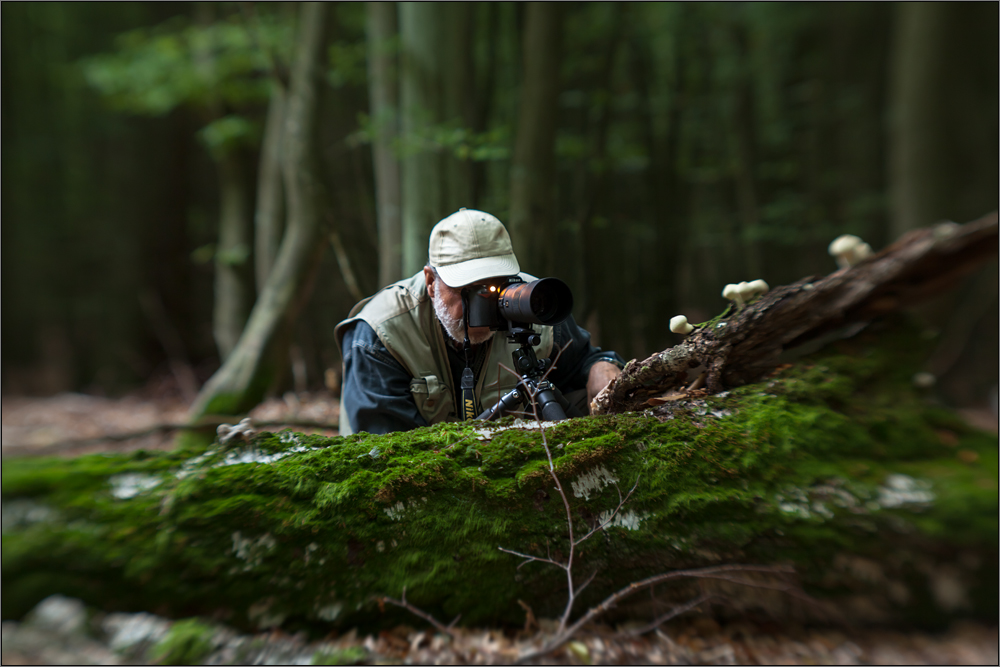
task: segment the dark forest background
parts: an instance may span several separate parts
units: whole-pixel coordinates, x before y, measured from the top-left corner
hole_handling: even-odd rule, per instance
[[[825,248],[840,233],[856,233],[878,250],[907,230],[946,219],[964,223],[997,208],[999,175],[998,3],[328,3],[4,3],[2,13],[2,357],[4,393],[25,395],[77,391],[117,394],[166,376],[190,399],[230,354],[266,285],[294,285],[300,304],[274,306],[287,323],[276,344],[279,371],[265,377],[268,390],[321,389],[341,363],[332,330],[358,299],[424,265],[428,231],[437,220],[462,206],[490,211],[508,224],[524,271],[566,279],[576,295],[574,314],[604,347],[638,359],[678,342],[666,324],[677,313],[699,322],[723,309],[722,285],[761,277],[773,286],[836,269]],[[958,404],[980,403],[997,380],[997,271],[995,263],[921,314],[941,331],[941,348],[928,363],[948,401]],[[294,281],[281,283],[279,245],[300,223],[302,205],[317,218]]]

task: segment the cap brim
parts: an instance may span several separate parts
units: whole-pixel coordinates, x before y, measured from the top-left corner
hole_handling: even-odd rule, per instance
[[[479,281],[495,277],[511,276],[520,272],[520,267],[514,254],[498,256],[478,258],[455,264],[435,267],[443,282],[450,287],[457,288]]]

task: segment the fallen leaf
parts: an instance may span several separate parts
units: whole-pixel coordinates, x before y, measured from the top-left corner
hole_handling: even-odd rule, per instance
[[[647,400],[645,404],[651,407],[661,405],[665,403],[687,398],[689,394],[686,392],[669,392],[658,397],[653,397]]]

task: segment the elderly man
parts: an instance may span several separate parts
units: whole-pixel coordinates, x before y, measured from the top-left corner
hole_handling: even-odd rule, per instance
[[[481,211],[462,209],[440,221],[432,230],[429,243],[429,262],[422,272],[387,287],[356,305],[347,319],[336,326],[335,335],[343,352],[344,368],[340,423],[341,435],[358,432],[385,433],[456,420],[461,413],[457,401],[463,372],[468,366],[473,372],[477,410],[491,407],[519,381],[499,365],[511,366],[511,353],[518,346],[487,327],[473,327],[467,330],[472,347],[467,355],[463,349],[465,337],[461,291],[466,286],[495,285],[516,274],[528,282],[534,277],[521,273],[507,231],[497,218]],[[535,352],[539,358],[553,357],[565,346],[548,378],[571,402],[570,416],[586,414],[590,401],[619,373],[623,363],[619,355],[590,345],[590,335],[570,317],[558,325],[533,327],[542,335]]]

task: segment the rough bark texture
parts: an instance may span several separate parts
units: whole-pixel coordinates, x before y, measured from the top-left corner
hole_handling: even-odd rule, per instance
[[[675,393],[692,383],[703,370],[705,390],[710,394],[756,381],[779,365],[782,353],[848,327],[868,322],[881,315],[911,305],[941,292],[997,254],[998,237],[996,212],[963,226],[949,223],[912,231],[865,262],[851,268],[842,269],[822,278],[810,277],[772,291],[740,311],[730,308],[720,317],[703,324],[682,343],[639,362],[631,361],[620,376],[593,400],[592,412],[599,415],[649,408],[649,400],[666,393]]]
[[[317,116],[317,87],[320,82],[326,20],[324,3],[303,3],[301,11],[298,46],[287,103],[284,145],[284,173],[288,215],[287,227],[275,263],[233,352],[203,388],[191,409],[192,421],[208,413],[235,414],[246,412],[259,403],[275,375],[294,319],[309,291],[310,284],[325,244],[320,242],[322,225],[327,208],[324,187],[320,176],[318,149],[316,138]]]

